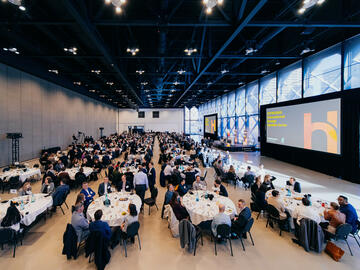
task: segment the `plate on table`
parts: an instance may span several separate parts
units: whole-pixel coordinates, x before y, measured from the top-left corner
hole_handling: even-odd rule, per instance
[[[128,201],[128,198],[119,198],[119,201]]]
[[[302,197],[294,197],[295,200],[302,200]]]

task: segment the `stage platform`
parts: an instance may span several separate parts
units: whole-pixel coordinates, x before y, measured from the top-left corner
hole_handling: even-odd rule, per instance
[[[257,150],[256,147],[256,145],[251,145],[235,144],[231,144],[227,146],[226,144],[220,142],[216,142],[212,145],[215,147],[221,150],[232,152],[253,152]]]

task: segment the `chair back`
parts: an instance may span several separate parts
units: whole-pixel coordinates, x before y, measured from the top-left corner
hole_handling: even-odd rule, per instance
[[[267,207],[267,209],[266,209],[270,216],[274,218],[279,218],[280,216],[279,212],[273,205],[269,204]]]
[[[247,222],[244,228],[244,232],[250,232],[251,229],[253,225],[254,221],[255,220],[251,217]]]
[[[346,239],[349,234],[351,233],[353,228],[352,227],[350,224],[344,223],[346,224],[343,224],[337,227],[336,230],[335,234],[337,239]]]
[[[14,241],[16,232],[12,229],[8,228],[1,228],[0,231],[0,242],[1,246],[3,244],[9,243],[13,241]]]
[[[224,238],[229,238],[231,231],[230,226],[229,226],[226,224],[221,224],[219,225],[218,225],[216,230],[217,232],[217,237]]]
[[[140,228],[140,223],[138,222],[134,222],[128,226],[127,229],[127,237],[129,238],[133,237],[138,234],[139,226]]]
[[[158,195],[158,190],[155,186],[151,192],[151,197],[155,202]]]
[[[10,171],[10,167],[7,167],[2,170],[3,172]]]
[[[9,182],[10,188],[18,188],[18,187],[20,184],[19,176],[12,176],[14,177],[10,177]]]
[[[33,168],[39,168],[41,166],[39,164],[35,164],[34,163]]]
[[[206,169],[204,176],[203,175],[202,179],[205,180],[207,175],[207,171]]]

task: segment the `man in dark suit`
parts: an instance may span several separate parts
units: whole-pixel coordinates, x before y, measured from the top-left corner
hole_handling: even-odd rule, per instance
[[[216,181],[215,179],[214,186],[215,184],[215,189],[216,189],[219,195],[226,197],[228,197],[228,193],[225,187],[224,187],[219,179],[217,179]]]
[[[101,220],[102,214],[104,213],[100,209],[96,211],[94,215],[95,221],[94,221],[89,224],[89,228],[90,232],[92,232],[97,231],[102,233],[103,237],[107,239],[108,240],[110,240],[111,236],[111,230],[109,226],[106,222],[102,221]]]
[[[239,199],[238,202],[239,211],[240,211],[238,216],[236,216],[232,222],[231,230],[235,233],[240,233],[242,232],[251,216],[251,210],[247,207],[245,202],[243,199]],[[246,233],[242,236],[245,238],[246,237]]]
[[[98,189],[98,195],[100,196],[104,196],[102,195],[106,194],[113,192],[111,190],[111,184],[109,183],[109,179],[106,177],[105,176],[103,183],[100,183]]]
[[[154,186],[156,183],[156,173],[155,169],[153,165],[153,162],[150,162],[149,165],[148,179],[149,183],[150,193],[153,190]]]
[[[286,183],[287,186],[291,186],[293,187],[293,191],[299,193],[301,193],[301,186],[299,182],[298,183],[294,177],[290,177],[290,178]]]
[[[82,193],[85,195],[84,208],[85,206],[85,210],[93,200],[93,197],[97,194],[89,187],[87,182],[83,182],[82,185],[82,190],[79,192]]]
[[[52,195],[53,201],[53,206],[57,206],[61,204],[64,198],[70,191],[69,187],[66,183],[65,180],[61,179],[60,181],[60,185],[57,187]]]
[[[121,178],[121,181],[119,181],[116,187],[119,192],[124,191],[129,192],[134,189],[133,185],[133,181],[129,180],[124,173]]]

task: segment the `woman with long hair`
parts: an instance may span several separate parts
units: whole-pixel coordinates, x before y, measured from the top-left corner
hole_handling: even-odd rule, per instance
[[[20,230],[20,227],[21,215],[14,202],[10,202],[10,205],[7,210],[6,214],[1,223],[1,227],[13,229],[13,230],[18,231]]]

